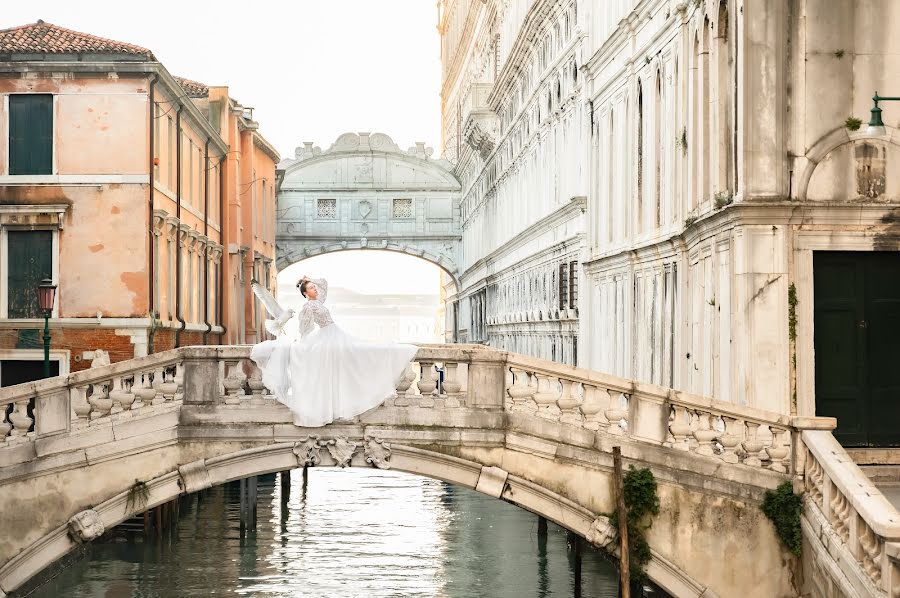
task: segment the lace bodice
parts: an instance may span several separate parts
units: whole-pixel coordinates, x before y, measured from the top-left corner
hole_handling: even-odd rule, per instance
[[[306,303],[301,310],[299,316],[299,329],[301,338],[305,337],[315,330],[316,324],[321,328],[333,324],[333,320],[329,310],[324,304],[327,296],[328,284],[325,279],[310,279],[318,287],[318,296],[316,300],[311,300]]]

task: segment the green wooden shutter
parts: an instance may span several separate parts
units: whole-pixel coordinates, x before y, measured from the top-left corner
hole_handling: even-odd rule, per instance
[[[10,115],[9,128],[9,174],[29,175],[52,174],[53,121],[52,94],[14,94],[9,96]]]
[[[37,287],[44,278],[52,278],[52,231],[20,231],[10,230],[8,234],[8,318],[36,318],[41,316],[37,294]]]

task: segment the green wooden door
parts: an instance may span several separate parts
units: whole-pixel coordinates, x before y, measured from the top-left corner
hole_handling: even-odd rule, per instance
[[[7,233],[8,261],[8,318],[36,318],[41,316],[37,294],[38,285],[45,278],[52,278],[52,231],[19,231],[11,230]]]
[[[15,175],[31,175],[52,174],[52,154],[53,124],[52,95],[44,94],[14,94],[9,96],[9,173]]]
[[[835,435],[844,446],[900,446],[900,318],[900,252],[818,252],[814,254],[816,397],[816,411],[818,415],[838,417],[838,426]]]

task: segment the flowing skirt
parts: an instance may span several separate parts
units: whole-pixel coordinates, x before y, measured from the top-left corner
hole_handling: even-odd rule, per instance
[[[295,425],[306,427],[319,427],[338,419],[350,419],[379,405],[395,392],[396,384],[417,352],[417,346],[397,343],[369,343],[351,336],[335,324],[331,324],[300,340],[282,338],[263,342],[253,347],[251,357],[261,369],[263,382],[280,402],[284,403],[293,412]]]

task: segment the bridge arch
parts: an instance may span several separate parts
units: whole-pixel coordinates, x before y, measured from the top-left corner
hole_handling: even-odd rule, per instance
[[[190,493],[244,478],[308,466],[336,466],[354,469],[373,467],[404,472],[447,482],[484,493],[530,511],[582,536],[588,541],[615,554],[614,532],[605,516],[592,514],[589,510],[548,489],[495,467],[430,450],[404,445],[391,445],[368,437],[359,442],[337,439],[321,440],[315,435],[296,442],[285,442],[240,450],[186,464],[146,481],[146,501],[136,506],[128,488],[121,489],[103,502],[74,514],[67,523],[54,529],[30,545],[0,569],[0,588],[11,592],[63,557],[81,542],[89,541],[141,511],[169,502],[184,493]],[[699,598],[715,598],[715,595],[654,550],[647,568],[649,578],[674,596],[695,596]]]
[[[436,264],[457,283],[459,277],[461,231],[459,201],[461,187],[448,162],[431,158],[433,151],[421,142],[403,152],[389,136],[379,133],[344,133],[325,151],[309,143],[296,149],[294,158],[284,160],[278,165],[277,179],[276,250],[277,268],[283,268],[303,259],[324,253],[354,249],[377,249],[404,253],[422,258]]]

